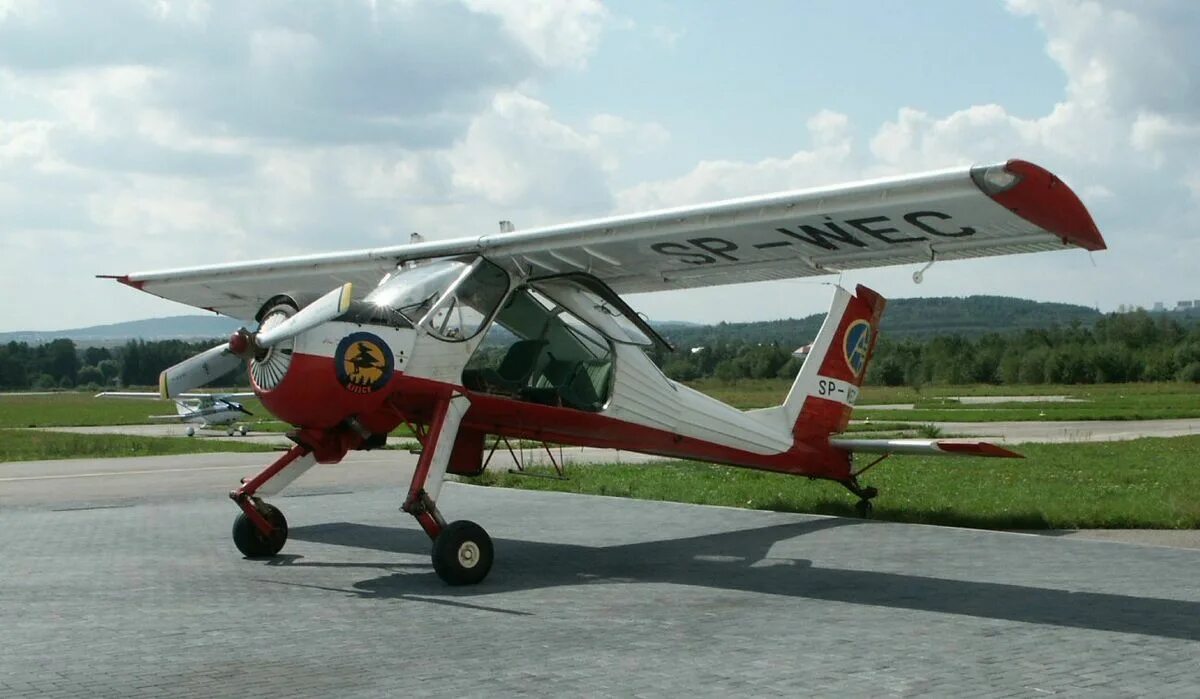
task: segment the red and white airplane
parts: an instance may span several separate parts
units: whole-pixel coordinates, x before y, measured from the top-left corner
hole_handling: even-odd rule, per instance
[[[470,521],[445,522],[438,505],[444,474],[479,475],[487,435],[643,452],[838,481],[858,497],[864,515],[877,491],[860,484],[853,454],[944,454],[1006,457],[1018,455],[992,444],[933,440],[870,440],[842,438],[872,353],[885,300],[867,287],[836,291],[830,311],[786,399],[776,408],[742,411],[667,378],[642,350],[666,343],[618,294],[811,276],[871,267],[1075,248],[1103,251],[1105,244],[1085,206],[1063,182],[1035,164],[1011,162],[776,194],[537,229],[382,248],[124,275],[116,280],[152,294],[258,324],[256,331],[239,330],[230,340],[162,372],[161,393],[169,398],[194,389],[246,362],[254,390],[269,412],[295,426],[292,449],[230,494],[242,511],[232,528],[235,545],[248,557],[274,556],[287,540],[284,514],[262,499],[277,493],[316,463],[337,463],[349,450],[377,448],[400,424],[411,424],[424,447],[403,505],[433,540],[433,568],[449,584],[478,584],[493,566],[493,546],[485,530]],[[508,346],[502,353],[478,351],[489,331]]]

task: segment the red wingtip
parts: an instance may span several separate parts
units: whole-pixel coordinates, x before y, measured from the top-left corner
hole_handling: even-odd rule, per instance
[[[998,203],[1025,219],[1058,236],[1065,242],[1092,251],[1106,250],[1106,244],[1092,217],[1076,194],[1063,182],[1047,170],[1027,161],[1016,159],[1007,162],[1005,170],[1020,177],[1019,181],[1009,189],[989,195]]]
[[[1003,458],[1026,458],[1021,454],[1004,448],[997,445],[985,442],[959,442],[937,441],[937,447],[942,451],[972,456]]]
[[[131,280],[128,275],[96,275],[97,278],[107,279],[111,279],[139,290],[143,289],[145,282],[143,281]]]

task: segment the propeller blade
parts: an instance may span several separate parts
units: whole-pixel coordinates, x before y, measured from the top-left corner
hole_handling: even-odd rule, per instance
[[[159,395],[165,399],[170,399],[204,385],[240,367],[244,360],[230,351],[228,343],[224,343],[191,357],[161,372],[159,379]]]
[[[255,334],[255,345],[261,348],[268,348],[277,343],[285,341],[335,318],[349,310],[352,292],[352,283],[347,283],[340,287],[334,289],[299,311],[276,326]]]

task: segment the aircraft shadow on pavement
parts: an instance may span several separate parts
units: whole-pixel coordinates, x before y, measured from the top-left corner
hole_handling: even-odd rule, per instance
[[[496,539],[497,564],[486,581],[475,588],[447,588],[432,574],[394,573],[357,582],[353,591],[365,597],[475,597],[500,592],[559,586],[607,583],[667,583],[770,594],[1085,629],[1137,634],[1200,641],[1200,603],[1102,593],[1075,592],[1009,584],[956,580],[883,572],[814,567],[809,560],[772,558],[767,554],[775,543],[828,528],[859,524],[851,519],[822,519],[700,536],[603,547]],[[430,543],[421,530],[343,523],[293,528],[291,538],[393,553],[428,555]]]

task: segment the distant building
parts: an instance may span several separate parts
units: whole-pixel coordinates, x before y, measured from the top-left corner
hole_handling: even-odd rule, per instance
[[[1177,310],[1181,310],[1190,309],[1194,307],[1193,301],[1187,300],[1180,300],[1177,304]]]
[[[1164,303],[1159,301],[1154,302],[1153,311],[1160,312],[1164,310]]]
[[[1117,312],[1122,314],[1127,312],[1127,308],[1125,304],[1120,304],[1117,309]]]

